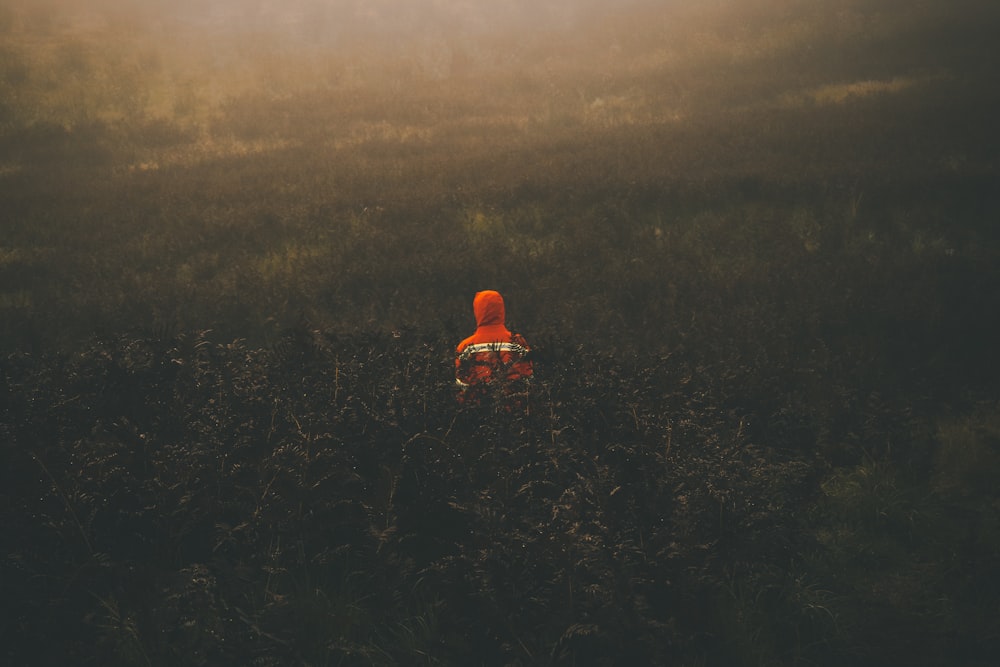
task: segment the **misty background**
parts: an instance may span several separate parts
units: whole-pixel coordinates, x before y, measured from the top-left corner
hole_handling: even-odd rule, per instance
[[[192,148],[234,139],[300,143],[318,138],[343,146],[343,124],[354,123],[353,136],[375,134],[405,142],[436,140],[447,123],[463,122],[481,133],[508,127],[514,140],[532,131],[580,137],[621,127],[686,127],[703,140],[698,128],[726,133],[726,126],[756,114],[765,133],[797,110],[829,106],[843,108],[874,97],[897,99],[930,94],[943,101],[980,83],[998,11],[986,1],[761,0],[701,2],[662,0],[534,2],[361,1],[339,0],[156,2],[149,0],[3,0],[0,4],[0,138],[4,138],[3,171],[19,170],[31,161],[17,135],[46,127],[115,129],[150,139],[167,124],[186,135]],[[940,138],[920,136],[920,147],[945,152],[932,159],[967,162],[982,140],[958,147],[942,147]],[[299,95],[298,109],[252,120],[238,108],[287,100]],[[154,163],[145,142],[136,139],[130,166]],[[806,148],[791,140],[780,150],[785,159],[800,159]],[[993,138],[983,111],[973,111],[972,126]],[[332,93],[325,113],[312,107],[322,93]],[[726,160],[745,158],[744,146],[730,148]],[[304,139],[304,123],[325,123]],[[176,145],[158,161],[179,159]],[[684,158],[701,164],[710,150]],[[397,105],[408,106],[409,118],[402,122]]]
[[[680,223],[763,196],[770,205],[793,208],[795,236],[814,253],[825,225],[814,205],[843,207],[852,219],[867,212],[880,225],[895,215],[928,221],[911,242],[947,249],[976,243],[951,222],[959,208],[975,207],[996,177],[998,94],[990,60],[1000,7],[988,1],[760,0],[588,2],[155,2],[132,0],[0,0],[0,176],[8,217],[3,268],[10,276],[0,304],[15,310],[89,313],[83,321],[116,321],[109,313],[131,302],[139,320],[196,323],[217,316],[217,301],[240,304],[230,319],[236,331],[294,318],[303,308],[319,321],[413,320],[443,298],[452,312],[464,312],[463,286],[496,278],[485,267],[498,244],[547,273],[565,251],[563,240],[594,221],[593,242],[667,248]],[[445,237],[474,245],[462,278],[448,281],[451,261],[420,267],[433,287],[373,271],[342,253],[348,231],[366,244],[380,228],[394,250]],[[537,288],[521,311],[526,318],[549,319],[550,288]],[[646,314],[657,308],[655,291],[623,289],[619,296]],[[563,316],[596,332],[601,328],[567,303]],[[121,286],[131,270],[152,294]],[[246,284],[269,296],[243,306]],[[75,258],[60,263],[58,282],[49,258],[65,251]],[[621,284],[635,282],[635,266],[621,267]],[[113,230],[114,243],[94,244],[101,230]],[[659,284],[652,261],[643,282]],[[104,262],[116,267],[83,280]],[[216,252],[215,233],[230,251]]]

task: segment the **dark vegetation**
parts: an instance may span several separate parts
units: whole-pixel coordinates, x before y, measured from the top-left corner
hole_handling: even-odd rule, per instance
[[[212,25],[148,23],[132,2],[114,2],[114,22],[76,16],[54,1],[0,3],[0,661],[8,665],[666,665],[992,665],[1000,651],[1000,398],[997,88],[990,55],[1000,22],[994,3],[755,0],[715,3],[628,3],[629,10],[532,31],[428,35],[327,44],[299,36],[296,49],[263,32],[252,43]],[[536,375],[527,411],[510,411],[497,401],[459,408],[452,393],[452,346],[471,331],[471,295],[484,287],[504,292],[513,324],[535,347]]]

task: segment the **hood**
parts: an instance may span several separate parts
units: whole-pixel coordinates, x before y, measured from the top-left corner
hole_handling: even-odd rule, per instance
[[[473,302],[473,308],[476,320],[477,326],[498,325],[503,325],[505,322],[505,308],[503,298],[498,292],[491,290],[477,292]]]

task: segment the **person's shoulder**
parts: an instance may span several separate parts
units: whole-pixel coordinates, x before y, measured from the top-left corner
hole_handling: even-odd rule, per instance
[[[456,347],[456,352],[459,353],[466,347],[474,342],[475,336],[469,336],[460,342]]]

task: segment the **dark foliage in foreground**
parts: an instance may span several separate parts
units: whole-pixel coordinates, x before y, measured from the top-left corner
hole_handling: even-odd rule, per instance
[[[196,336],[163,341],[116,340],[58,362],[15,355],[4,362],[4,522],[10,546],[4,564],[7,663],[66,660],[75,664],[346,664],[437,662],[452,664],[657,664],[715,644],[708,634],[728,573],[757,560],[785,562],[797,546],[789,541],[808,466],[793,460],[769,461],[748,437],[740,418],[714,410],[697,376],[669,358],[638,374],[597,356],[577,358],[577,365],[546,368],[523,415],[491,401],[474,408],[456,408],[440,343],[403,337],[383,339],[292,339],[272,352],[215,344]],[[48,643],[44,628],[61,627],[62,642]]]
[[[841,627],[836,593],[820,588],[823,567],[801,568],[802,559],[852,561],[822,546],[815,527],[839,522],[835,489],[817,506],[819,462],[757,442],[748,415],[721,406],[711,387],[719,369],[694,368],[679,354],[632,363],[581,350],[544,349],[530,404],[522,413],[494,400],[462,409],[453,401],[447,343],[404,332],[395,337],[340,337],[302,330],[268,350],[212,342],[206,334],[177,336],[170,340],[122,338],[100,342],[70,357],[11,355],[2,362],[2,518],[5,530],[2,638],[5,664],[183,665],[374,664],[738,664],[742,661],[822,664],[865,663],[864,629]],[[965,550],[972,563],[956,564],[970,586],[988,584],[990,555]],[[876,618],[882,631],[907,620],[887,601],[885,610],[851,612],[853,619]],[[980,625],[951,628],[949,640],[965,647]],[[867,411],[873,423],[890,418],[876,407]],[[885,653],[873,648],[869,664],[884,664]],[[969,610],[981,602],[955,600]]]

